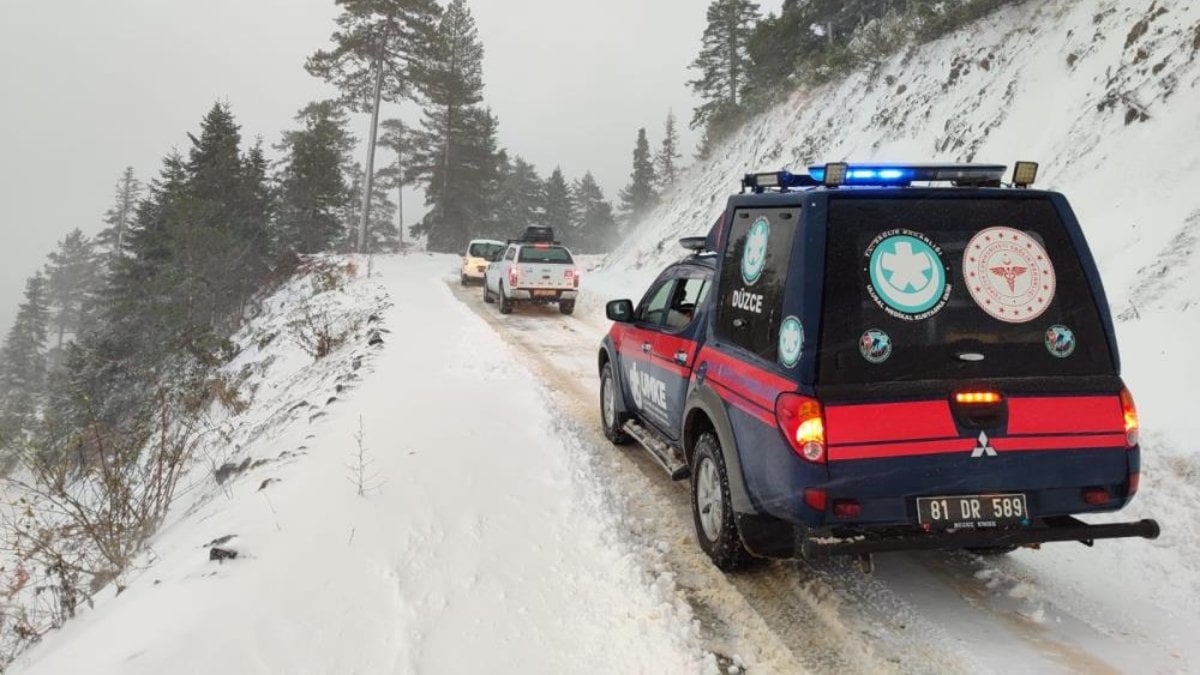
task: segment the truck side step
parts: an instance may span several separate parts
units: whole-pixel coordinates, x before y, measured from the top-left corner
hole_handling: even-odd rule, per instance
[[[673,481],[684,480],[690,476],[690,468],[673,445],[655,431],[639,424],[633,420],[629,420],[623,426],[623,430],[640,444],[667,472]]]

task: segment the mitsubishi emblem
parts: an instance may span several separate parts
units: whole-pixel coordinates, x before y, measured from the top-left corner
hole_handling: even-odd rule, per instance
[[[974,448],[971,457],[974,458],[980,458],[986,456],[993,457],[998,456],[997,451],[990,445],[989,438],[985,432],[981,432],[978,438],[978,447]]]

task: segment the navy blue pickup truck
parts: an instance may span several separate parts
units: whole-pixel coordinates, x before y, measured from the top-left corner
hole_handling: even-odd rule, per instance
[[[993,554],[1047,542],[1159,536],[1156,521],[1086,524],[1076,515],[1119,510],[1134,497],[1139,479],[1138,415],[1122,380],[1112,322],[1097,270],[1077,220],[1063,194],[1030,189],[1038,165],[1022,162],[1008,184],[1000,165],[824,165],[798,173],[749,174],[708,236],[681,241],[693,254],[665,269],[636,306],[629,299],[609,302],[606,313],[614,323],[598,352],[603,432],[617,445],[636,440],[677,480],[689,479],[698,542],[718,567],[731,571],[754,557],[783,558],[858,555],[908,549],[961,549]]]

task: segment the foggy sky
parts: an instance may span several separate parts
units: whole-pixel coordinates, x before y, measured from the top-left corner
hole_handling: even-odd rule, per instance
[[[185,152],[202,116],[217,99],[230,104],[247,141],[260,134],[271,147],[305,102],[334,95],[334,91],[302,70],[305,57],[327,43],[337,11],[332,0],[70,0],[55,3],[0,0],[0,317],[0,330],[7,332],[26,277],[40,267],[58,239],[77,226],[90,236],[99,230],[119,174],[128,164],[143,182],[157,174],[162,157],[175,147]],[[703,31],[706,0],[470,0],[485,48],[485,101],[499,117],[501,145],[535,163],[543,176],[560,164],[570,180],[592,169],[611,200],[628,178],[636,129],[645,127],[656,144],[668,110],[674,110],[685,138],[685,156],[690,159],[696,135],[687,129],[694,101],[685,83]],[[383,114],[418,121],[417,110],[391,107]],[[405,203],[408,223],[420,215],[415,198]],[[365,138],[366,118],[355,117],[353,132]],[[777,10],[782,0],[768,0],[763,9]]]

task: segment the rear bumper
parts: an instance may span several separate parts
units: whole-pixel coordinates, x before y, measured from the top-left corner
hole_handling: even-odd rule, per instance
[[[512,289],[510,292],[510,298],[516,300],[530,300],[540,302],[556,302],[564,300],[570,301],[576,299],[577,294],[577,290],[545,289]],[[545,290],[552,291],[555,295],[535,296],[534,293],[538,290]]]
[[[826,530],[840,527],[853,528],[917,526],[917,498],[968,495],[1025,494],[1030,515],[1035,519],[1115,511],[1124,507],[1133,496],[1130,489],[1131,476],[1140,472],[1140,451],[1134,448],[999,453],[996,457],[972,458],[971,453],[964,453],[835,462],[825,465],[806,464],[793,454],[780,457],[782,466],[747,475],[751,495],[759,512],[815,530]],[[855,517],[843,518],[834,515],[833,504],[847,499],[861,506]],[[805,503],[804,493],[811,488],[825,493],[826,508],[820,511]],[[1095,504],[1084,499],[1084,489],[1103,488],[1112,498]]]
[[[867,532],[852,536],[831,537],[803,536],[797,543],[797,554],[807,559],[844,555],[861,555],[894,551],[917,550],[949,550],[1013,546],[1058,542],[1075,541],[1091,546],[1095,540],[1134,537],[1154,539],[1161,533],[1157,521],[1148,519],[1139,521],[1091,525],[1070,516],[1059,516],[1044,519],[1035,525],[1027,528],[878,534]]]

